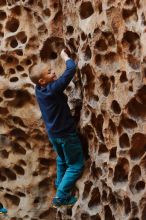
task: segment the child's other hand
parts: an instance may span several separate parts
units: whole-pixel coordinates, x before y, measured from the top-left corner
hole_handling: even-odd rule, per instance
[[[68,55],[65,50],[64,48],[61,52],[61,54],[60,54],[63,60],[64,59],[66,62],[69,58],[70,59]]]

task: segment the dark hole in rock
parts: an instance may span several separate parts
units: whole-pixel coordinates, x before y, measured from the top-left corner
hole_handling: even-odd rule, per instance
[[[109,152],[108,151],[108,150],[105,144],[99,144],[99,148],[98,153],[99,155],[105,153]]]
[[[141,220],[145,220],[146,212],[146,206],[145,204],[142,211]]]
[[[23,61],[25,65],[29,66],[29,65],[33,64],[32,63],[31,59],[24,59],[24,61]]]
[[[146,151],[146,135],[141,133],[136,133],[132,136],[131,143],[131,150],[130,148],[129,152],[131,159],[137,159],[143,156]]]
[[[0,20],[2,20],[6,19],[7,15],[5,11],[0,10]]]
[[[11,9],[11,12],[16,15],[20,16],[21,14],[21,7],[18,5],[17,5]]]
[[[32,176],[38,176],[39,175],[37,171],[34,171],[32,174]]]
[[[2,32],[0,32],[0,38],[3,38],[4,37],[4,33]]]
[[[93,220],[101,220],[101,218],[98,213],[96,214],[91,216],[90,219]]]
[[[16,142],[12,142],[12,148],[14,153],[19,154],[25,155],[26,154],[26,150],[19,144]]]
[[[128,57],[128,61],[129,65],[132,69],[136,70],[140,68],[140,59],[137,59],[139,58],[132,56],[134,55],[129,54]]]
[[[122,13],[123,19],[125,20],[134,15],[135,15],[137,21],[137,18],[138,20],[137,11],[135,7],[131,8],[133,9],[129,9],[123,8]]]
[[[10,135],[14,136],[18,138],[19,137],[28,138],[28,135],[25,133],[26,132],[19,128],[14,128],[10,131]]]
[[[83,32],[82,31],[81,36],[82,41],[85,41],[87,39],[87,35]]]
[[[10,80],[10,82],[16,82],[20,79],[17,77],[11,77]]]
[[[5,6],[7,4],[6,0],[0,0],[0,6]]]
[[[113,181],[116,183],[117,182],[124,182],[128,180],[129,167],[129,163],[127,159],[125,158],[119,158],[116,166],[115,169]]]
[[[111,86],[110,82],[108,77],[104,75],[101,75],[99,79],[100,79],[101,85],[101,87],[103,91],[103,95],[107,97],[109,95]]]
[[[111,81],[114,87],[115,84],[115,77],[112,75],[110,78]]]
[[[92,53],[91,54],[91,50],[88,44],[85,51],[85,59],[86,61],[90,59],[91,59]]]
[[[73,34],[74,30],[73,26],[69,25],[67,27],[67,34]]]
[[[129,220],[141,220],[138,217],[132,217],[132,218],[130,218]],[[142,220],[142,219],[141,219]]]
[[[146,19],[144,13],[143,14],[142,12],[141,17],[142,23],[141,21],[142,25],[146,26]]]
[[[82,197],[82,199],[86,199],[88,196],[90,192],[91,188],[93,184],[90,180],[89,180],[85,182],[84,185],[84,189]]]
[[[137,182],[135,187],[138,191],[143,190],[144,190],[145,186],[145,182],[144,181],[140,181],[138,182]]]
[[[116,42],[115,39],[114,34],[111,32],[103,32],[103,35],[108,42],[109,47],[110,46],[114,46]]]
[[[95,47],[96,48],[100,51],[104,51],[107,50],[107,45],[104,39],[99,39],[97,42],[96,40]]]
[[[25,166],[27,165],[25,161],[21,159],[21,160],[18,161],[19,164]]]
[[[2,150],[1,152],[1,156],[2,158],[6,158],[6,160],[9,156],[9,152],[6,150]]]
[[[14,123],[19,125],[23,127],[27,127],[26,126],[21,118],[17,116],[13,116],[13,118],[12,118]]]
[[[116,61],[117,54],[114,52],[110,52],[106,54],[105,55],[105,60],[110,63],[112,63]]]
[[[57,57],[57,50],[59,50],[64,47],[64,43],[62,38],[56,37],[49,37],[51,38],[47,38],[43,45],[43,46],[40,52],[40,56],[43,61],[47,61],[49,59],[56,59]],[[57,43],[57,47],[56,45]]]
[[[146,105],[141,103],[137,101],[135,97],[131,99],[126,106],[127,108],[128,106],[128,111],[130,115],[136,118],[138,117],[139,118],[145,118],[146,114]]]
[[[111,190],[108,197],[108,202],[109,200],[110,204],[112,204],[112,205],[116,210],[117,206],[117,202],[116,195],[114,195],[114,194]]]
[[[24,71],[24,69],[21,65],[17,65],[16,68],[18,71]]]
[[[7,115],[9,112],[7,108],[0,107],[0,114],[5,115]]]
[[[82,133],[78,133],[82,146],[84,156],[85,160],[89,159],[90,155],[89,157],[89,150],[88,141],[88,137],[87,139],[88,132],[86,133],[87,130],[85,128],[85,133],[81,134]]]
[[[94,10],[91,2],[89,1],[85,2],[84,1],[81,5],[79,10],[81,19],[85,19],[91,16],[94,12]]]
[[[39,218],[44,220],[45,219],[53,219],[51,220],[56,219],[56,209],[52,208],[49,208],[49,210],[47,210],[41,213],[39,217]],[[61,219],[61,218],[60,217],[60,219]]]
[[[6,193],[4,196],[5,198],[9,200],[12,204],[12,205],[19,206],[20,200],[20,198],[14,195],[13,195]]]
[[[24,77],[28,77],[28,74],[26,73],[24,73],[20,76]]]
[[[18,43],[16,39],[15,38],[11,40],[10,45],[12,48],[16,48],[18,45]]]
[[[6,29],[10,31],[11,32],[16,32],[19,27],[19,20],[18,20],[15,18],[11,18],[11,19],[7,21],[6,25]]]
[[[91,166],[91,173],[93,177],[93,178],[98,179],[99,179],[100,176],[102,176],[102,169],[100,167],[96,167],[95,162],[93,162]]]
[[[109,119],[109,126],[110,132],[111,130],[113,134],[116,134],[117,130],[115,125],[113,121],[111,120],[113,119]]]
[[[2,76],[6,73],[4,73],[4,69],[0,64],[0,76]]]
[[[131,203],[129,197],[125,197],[124,200],[124,210],[126,215],[128,215],[131,211]]]
[[[104,208],[104,219],[107,220],[115,220],[114,216],[112,214],[111,207],[110,209],[109,205],[106,205]]]
[[[4,176],[0,174],[0,181],[4,182],[5,181],[8,179]]]
[[[107,193],[104,189],[102,192],[102,200],[103,202],[107,202]]]
[[[139,210],[138,211],[138,207],[136,203],[137,202],[132,201],[131,204],[132,210],[131,208],[132,212],[132,214],[131,212],[132,216],[136,216],[137,215]]]
[[[50,179],[51,178],[47,177],[46,178],[39,182],[39,188],[46,189],[48,189],[50,185]]]
[[[25,193],[23,193],[19,191],[15,193],[17,194],[17,195],[21,197],[26,197]]]
[[[117,152],[117,147],[113,147],[114,148],[111,148],[109,157],[110,159],[114,159],[118,156],[116,154]]]
[[[40,197],[36,197],[33,202],[34,203],[39,203],[40,201]]]
[[[122,83],[128,81],[126,73],[126,71],[122,71],[121,75],[120,76],[120,82]]]
[[[16,35],[16,37],[22,44],[25,44],[27,40],[27,37],[24,31],[20,32]]]
[[[102,61],[102,56],[99,54],[98,53],[95,57],[95,64],[98,66],[100,66]]]
[[[124,4],[128,6],[134,6],[134,1],[132,0],[126,0]]]
[[[70,208],[67,209],[67,214],[68,216],[72,216],[72,209]]]
[[[120,120],[120,125],[121,125],[125,128],[130,129],[132,129],[138,126],[137,125],[136,121],[134,121],[134,120],[127,117],[126,115],[122,114],[121,121]]]
[[[85,88],[84,86],[85,91],[88,95],[89,96],[91,95],[95,85],[94,85],[95,83],[94,82],[95,78],[91,67],[88,63],[87,65],[83,66],[81,70],[81,73],[83,77],[85,80]]]
[[[81,214],[81,220],[86,220],[90,219],[90,215],[87,213],[85,212]]]
[[[11,68],[9,70],[9,74],[15,74],[16,73],[15,69]],[[12,90],[11,89],[11,91],[12,91]]]
[[[52,159],[42,158],[38,158],[38,160],[40,163],[40,164],[48,167],[50,165],[52,161]]]
[[[44,15],[48,17],[50,17],[51,13],[50,9],[48,8],[47,8],[43,10]]]
[[[19,61],[18,60],[17,58],[11,55],[9,56],[7,56],[6,59],[5,59],[8,64],[17,65]]]
[[[99,14],[101,14],[103,10],[102,7],[102,2],[99,2],[98,6]]]
[[[145,105],[146,101],[146,85],[143,85],[138,91],[136,95],[137,98],[138,96],[138,100],[141,101],[139,102]]]
[[[4,171],[3,171],[6,176],[7,176],[9,180],[16,180],[17,178],[16,174],[10,169],[8,168],[4,168]]]
[[[102,132],[104,119],[102,115],[103,114],[98,115],[96,119],[95,113],[94,115],[93,113],[91,117],[91,122],[94,127],[95,127],[98,137],[103,141],[104,141],[103,130]]]
[[[116,100],[113,100],[111,106],[111,108],[115,114],[120,114],[121,112],[121,108],[119,104]]]
[[[14,51],[17,52],[15,53],[19,56],[23,56],[23,50],[19,49]]]
[[[78,50],[76,46],[76,42],[74,38],[70,38],[68,42],[69,47],[70,47],[76,54]]]
[[[127,134],[128,133],[124,133],[120,136],[119,141],[119,143],[121,148],[129,148],[130,146],[129,138]]]
[[[15,93],[15,99],[9,102],[10,105],[16,108],[20,108],[22,107],[27,103],[31,103],[32,99],[31,94],[26,90],[16,90]]]
[[[91,208],[95,207],[100,204],[100,198],[101,200],[100,196],[101,198],[100,193],[100,192],[98,188],[99,187],[97,187],[93,189],[91,193],[91,197],[89,203],[88,202],[88,207]]]
[[[24,169],[20,166],[16,165],[14,165],[13,169],[15,170],[17,174],[22,175],[26,174],[25,173]]]
[[[130,190],[134,193],[135,193],[135,186],[137,182],[138,182],[141,177],[141,170],[139,166],[137,165],[136,165],[132,168],[131,172],[129,180],[130,180],[129,185]]]

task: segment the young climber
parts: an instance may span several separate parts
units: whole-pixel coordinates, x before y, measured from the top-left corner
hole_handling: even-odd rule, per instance
[[[54,197],[52,202],[54,207],[59,207],[63,205],[74,205],[77,200],[77,198],[71,195],[71,191],[76,181],[82,173],[84,165],[84,160],[83,156],[82,147],[78,136],[76,132],[75,124],[68,105],[67,102],[67,96],[63,93],[66,88],[74,76],[76,71],[76,65],[74,61],[68,56],[65,50],[61,50],[61,56],[66,63],[66,68],[64,72],[58,79],[53,71],[49,68],[47,64],[41,63],[36,65],[31,68],[30,73],[30,78],[32,82],[36,84],[35,91],[36,96],[42,115],[50,141],[52,144],[54,149],[57,153],[57,160],[56,158],[57,166],[57,176],[55,184],[57,189],[56,196]]]

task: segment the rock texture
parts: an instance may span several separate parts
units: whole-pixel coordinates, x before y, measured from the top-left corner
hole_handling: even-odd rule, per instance
[[[146,103],[146,0],[60,0],[0,0],[0,198],[0,202],[9,209],[9,219],[14,220],[61,219],[88,220],[146,220],[146,192],[145,188],[146,178]],[[76,194],[80,198],[72,210],[55,210],[50,207],[51,199],[54,194],[55,162],[55,155],[49,142],[34,95],[34,87],[29,78],[29,68],[41,59],[51,64],[56,73],[61,73],[64,68],[64,64],[59,55],[64,43],[71,51],[73,57],[78,63],[78,68],[76,76],[69,86],[66,91],[69,96],[69,102],[79,130],[85,153],[88,157],[85,170],[83,175],[76,185]]]

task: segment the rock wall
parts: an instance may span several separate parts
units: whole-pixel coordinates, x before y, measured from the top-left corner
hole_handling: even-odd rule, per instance
[[[145,189],[146,177],[146,136],[145,132],[146,126],[146,84],[146,18],[146,0],[140,0],[65,0],[0,0],[0,198],[0,202],[9,209],[9,219],[14,220],[60,219],[89,220],[146,220],[146,193]],[[54,195],[55,161],[56,156],[49,142],[37,103],[34,94],[34,87],[29,78],[29,68],[41,59],[50,63],[58,75],[64,70],[64,64],[59,55],[64,43],[70,49],[72,56],[78,63],[78,68],[76,76],[69,86],[66,91],[69,96],[69,102],[79,130],[84,150],[88,158],[83,176],[77,181],[76,190],[79,199],[72,210],[61,210],[57,211],[50,207],[51,199]]]

